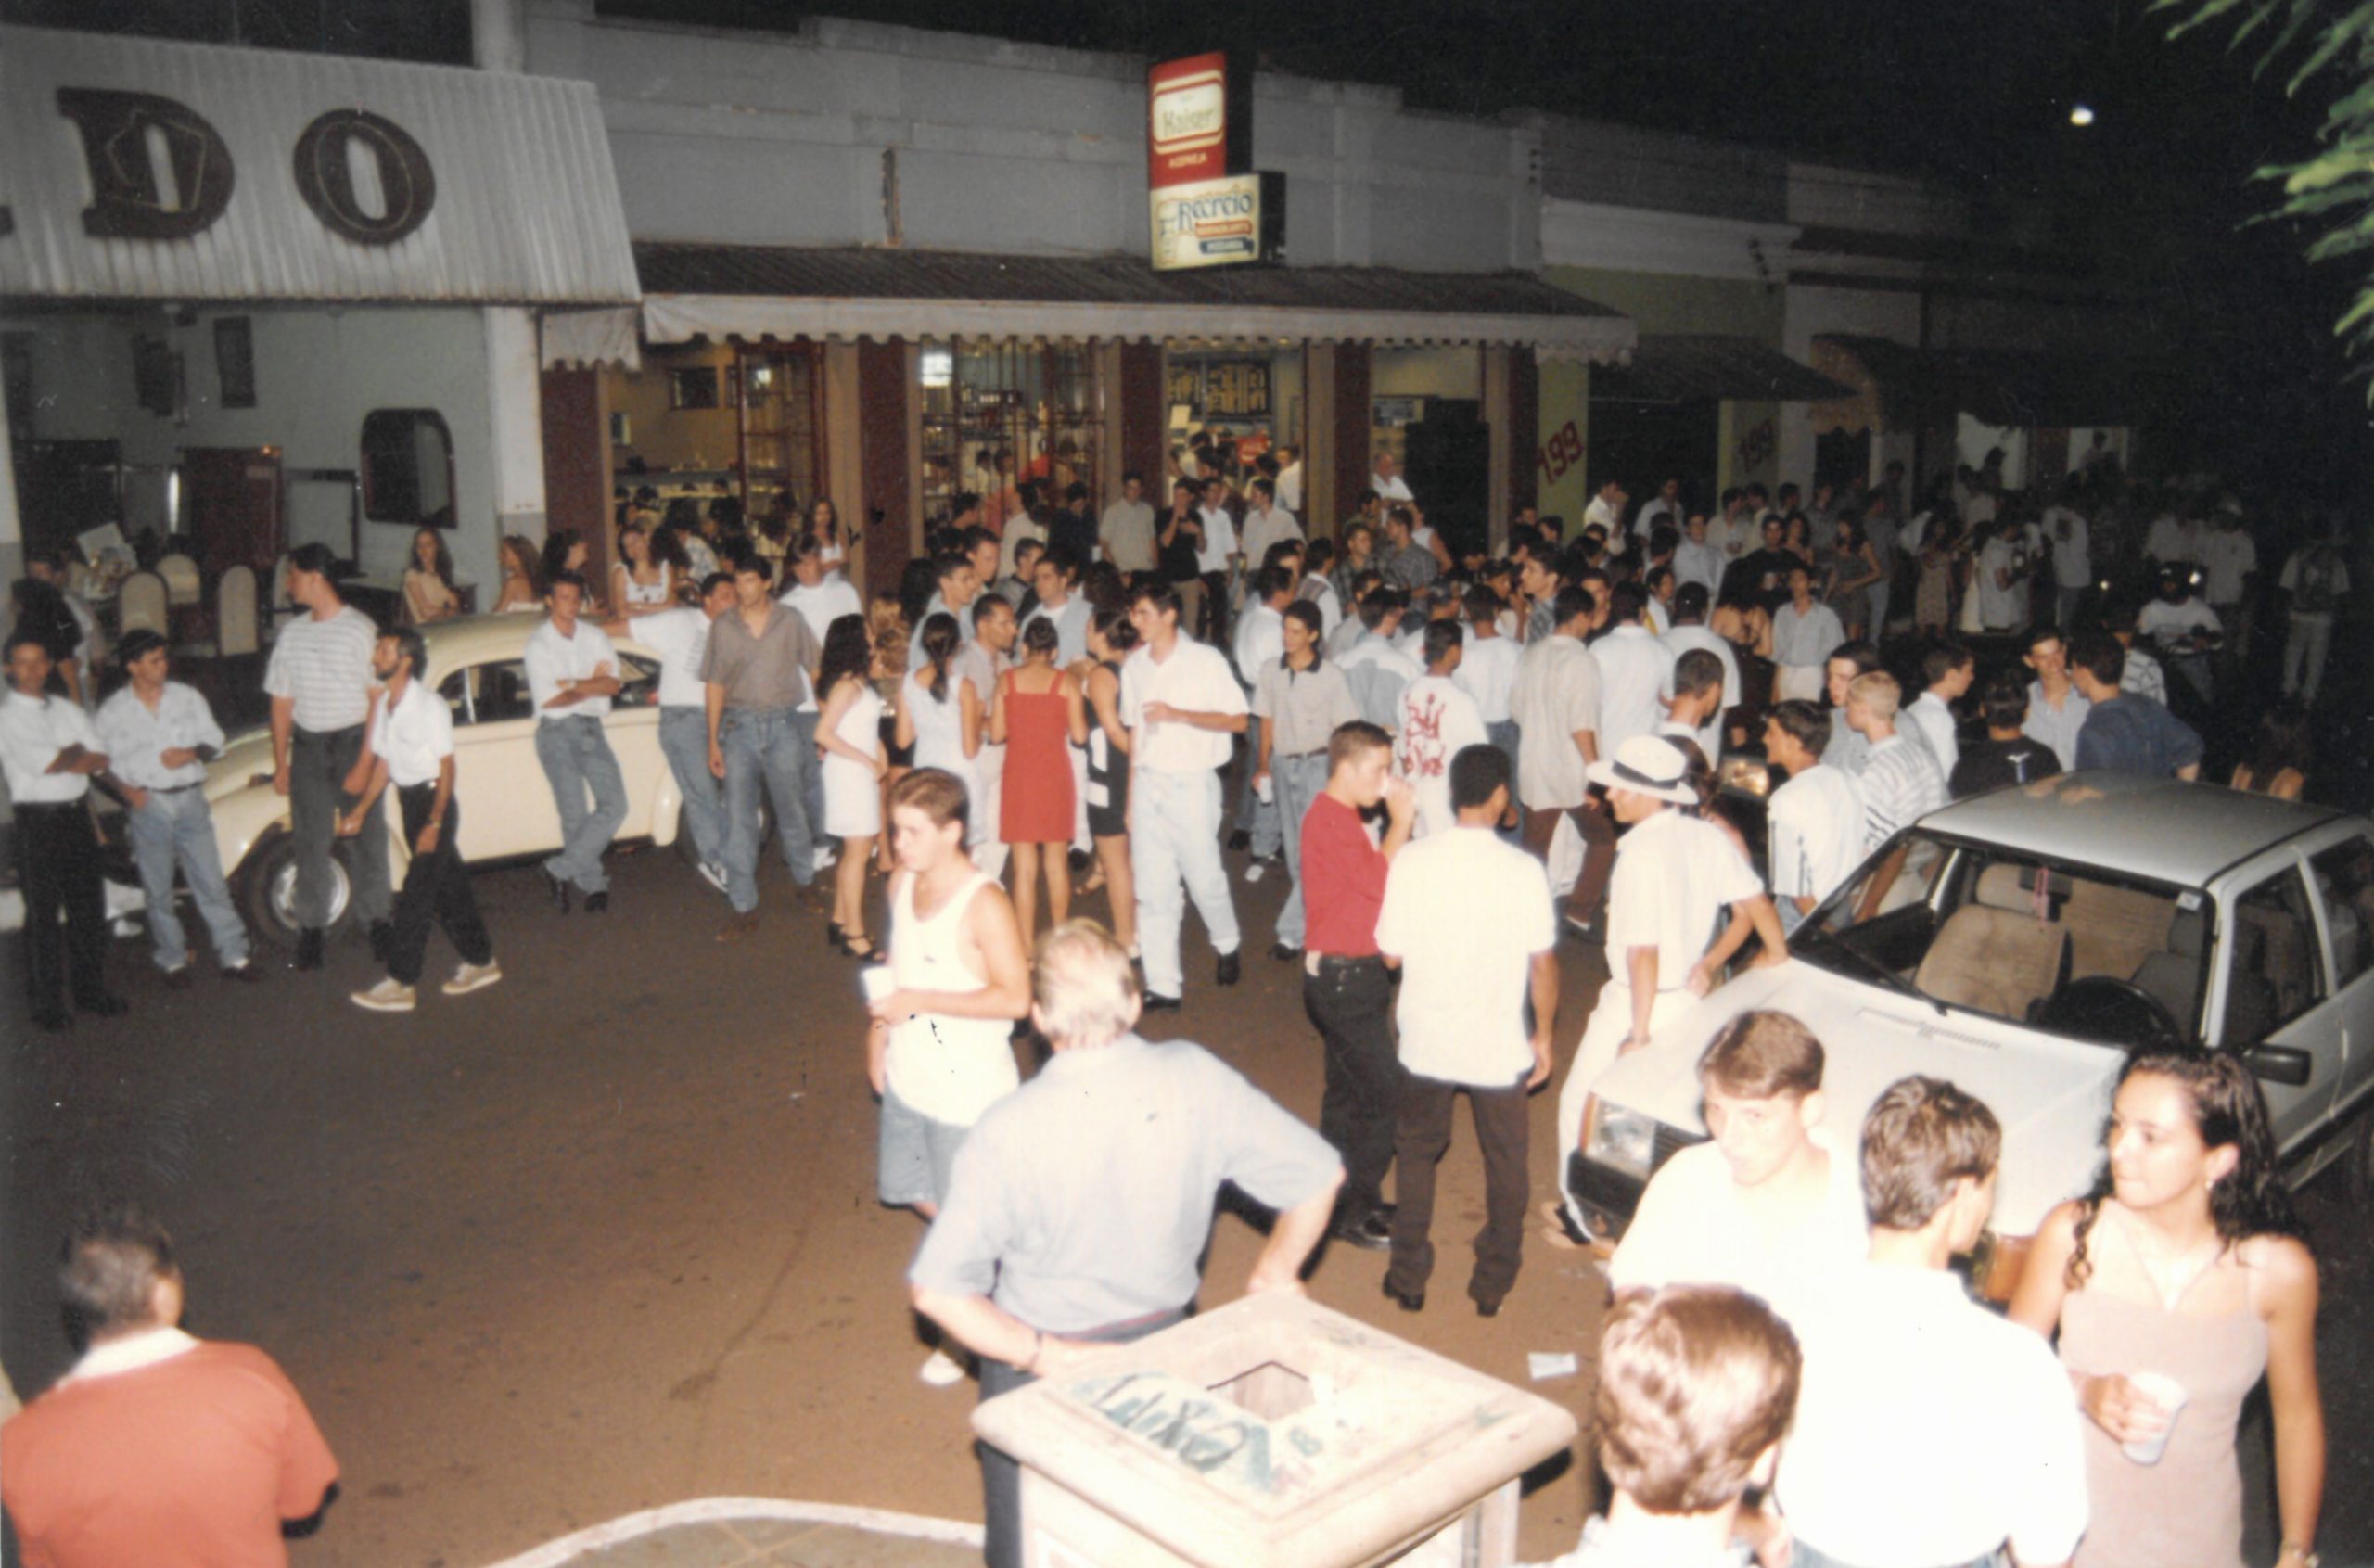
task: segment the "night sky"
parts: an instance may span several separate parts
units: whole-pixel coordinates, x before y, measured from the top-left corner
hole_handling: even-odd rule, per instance
[[[2102,256],[2162,338],[2202,367],[2186,423],[2222,468],[2264,488],[2354,482],[2367,435],[2364,394],[2328,331],[2355,280],[2346,267],[2308,272],[2301,232],[2283,224],[2243,225],[2271,199],[2251,171],[2309,151],[2322,99],[2285,100],[2277,72],[2258,83],[2217,32],[2172,45],[2143,0],[2006,0],[1955,6],[1909,0],[1494,0],[1461,6],[1432,0],[1210,0],[1189,6],[1143,0],[849,0],[822,7],[751,0],[598,0],[604,12],[725,25],[792,27],[813,11],[1159,57],[1231,45],[1281,70],[1399,86],[1418,107],[1485,116],[1519,106],[1772,146],[1797,154],[1942,178],[1979,195],[2046,203],[2064,241]],[[221,39],[287,47],[466,61],[467,0],[0,0],[6,19]],[[2088,130],[2071,127],[2067,110],[2082,99],[2100,115]]]

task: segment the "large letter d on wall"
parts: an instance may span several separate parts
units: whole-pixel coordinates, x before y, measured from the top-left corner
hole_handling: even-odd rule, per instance
[[[201,115],[172,99],[143,92],[59,87],[57,96],[60,112],[77,125],[95,197],[82,217],[86,233],[97,237],[172,239],[192,236],[212,224],[224,210],[235,184],[232,159],[221,136]]]

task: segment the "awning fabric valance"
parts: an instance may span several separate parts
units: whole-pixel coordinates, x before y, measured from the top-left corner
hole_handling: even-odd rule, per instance
[[[1010,338],[1064,340],[1364,341],[1381,345],[1510,345],[1532,347],[1544,358],[1611,362],[1632,349],[1638,334],[1630,318],[1523,274],[1424,274],[1359,268],[1240,268],[1163,274],[1130,257],[1051,258],[873,249],[637,244],[644,334],[652,343],[709,338]]]
[[[1853,396],[1854,389],[1817,373],[1778,351],[1749,338],[1705,335],[1642,335],[1628,363],[1594,371],[1589,381],[1591,401],[1673,403],[1702,401],[1822,402]]]

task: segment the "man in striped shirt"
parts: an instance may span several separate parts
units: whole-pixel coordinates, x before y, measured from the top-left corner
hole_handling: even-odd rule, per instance
[[[1865,798],[1865,850],[1876,849],[1901,828],[1949,802],[1946,782],[1934,754],[1923,745],[1900,733],[1896,725],[1902,691],[1894,677],[1881,670],[1857,677],[1848,687],[1845,722],[1870,743],[1870,754],[1859,780]]]
[[[371,661],[378,631],[369,617],[343,603],[330,577],[336,562],[326,545],[309,543],[291,552],[287,576],[287,597],[309,613],[287,624],[274,642],[263,681],[271,704],[275,792],[289,797],[298,860],[294,902],[300,933],[295,966],[306,970],[320,968],[332,897],[332,845],[341,809],[353,803],[346,784],[364,753],[373,682]],[[375,954],[384,957],[392,899],[383,818],[375,802],[365,813],[346,860],[355,914],[370,930]]]

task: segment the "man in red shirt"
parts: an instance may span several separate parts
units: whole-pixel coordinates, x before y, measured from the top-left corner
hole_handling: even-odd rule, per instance
[[[58,1279],[69,1322],[87,1335],[87,1350],[65,1378],[0,1429],[0,1498],[15,1525],[26,1568],[285,1568],[282,1524],[319,1514],[339,1472],[300,1396],[270,1357],[249,1345],[198,1341],[178,1328],[185,1291],[168,1234],[138,1211],[122,1206],[81,1221],[65,1245]]]
[[[1408,784],[1391,774],[1391,738],[1375,724],[1356,720],[1339,726],[1329,740],[1329,781],[1308,810],[1301,827],[1301,886],[1306,916],[1304,999],[1307,1012],[1323,1038],[1325,1079],[1319,1131],[1342,1157],[1347,1173],[1332,1233],[1338,1241],[1376,1251],[1390,1247],[1392,1208],[1382,1201],[1382,1182],[1391,1164],[1403,1076],[1390,1027],[1393,1001],[1387,965],[1377,946],[1376,930],[1390,860],[1410,840],[1417,801]],[[1387,823],[1380,845],[1360,815],[1383,803]]]

